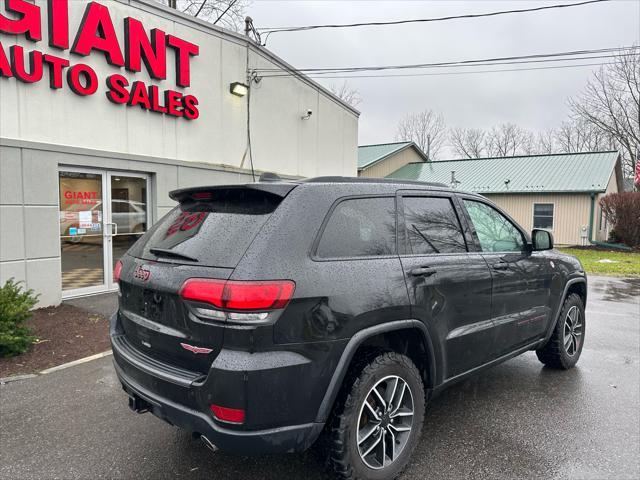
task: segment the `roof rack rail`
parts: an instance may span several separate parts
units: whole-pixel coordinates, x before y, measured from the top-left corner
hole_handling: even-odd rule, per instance
[[[373,183],[396,184],[406,184],[444,188],[450,188],[450,186],[443,183],[435,182],[426,182],[409,180],[405,180],[389,178],[354,177],[335,176],[323,176],[319,177],[309,178],[302,181],[304,183]]]

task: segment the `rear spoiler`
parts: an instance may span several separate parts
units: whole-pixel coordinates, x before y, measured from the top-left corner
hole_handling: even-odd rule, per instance
[[[170,192],[169,197],[178,202],[183,202],[190,199],[201,200],[207,199],[207,194],[222,190],[235,190],[246,189],[265,192],[282,198],[286,197],[290,191],[299,185],[299,183],[289,182],[274,182],[270,183],[256,183],[233,185],[226,185],[204,186],[178,189]]]

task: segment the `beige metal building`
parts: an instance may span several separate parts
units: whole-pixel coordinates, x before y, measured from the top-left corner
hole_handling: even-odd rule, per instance
[[[414,163],[424,162],[429,159],[414,142],[398,142],[394,143],[364,145],[358,147],[358,176],[363,177],[382,178],[396,171],[407,164]]]
[[[578,245],[607,240],[610,228],[600,209],[599,200],[607,194],[622,191],[623,180],[619,153],[615,151],[569,154],[543,155],[409,163],[386,177],[393,178],[447,183],[458,189],[480,193],[499,205],[526,229],[543,228],[551,231],[558,245]]]

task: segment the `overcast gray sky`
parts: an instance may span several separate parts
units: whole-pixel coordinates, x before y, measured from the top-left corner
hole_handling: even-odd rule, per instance
[[[296,68],[377,65],[437,62],[627,46],[640,43],[640,0],[619,0],[584,6],[487,18],[392,26],[367,27],[272,34],[266,46]],[[511,122],[535,131],[558,125],[567,115],[566,98],[579,93],[595,67],[578,67],[562,69],[496,73],[413,77],[350,79],[349,85],[359,91],[361,97],[359,131],[360,144],[394,141],[398,121],[405,113],[430,108],[442,113],[448,126],[488,128],[497,123]],[[526,8],[577,1],[382,1],[269,1],[257,0],[248,9],[256,27],[290,26],[434,17]],[[343,80],[319,80],[326,86],[342,84]],[[507,67],[487,67],[482,70]]]

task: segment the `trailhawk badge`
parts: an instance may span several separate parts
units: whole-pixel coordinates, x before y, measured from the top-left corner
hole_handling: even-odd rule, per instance
[[[193,346],[185,343],[180,343],[180,346],[186,350],[190,351],[195,354],[208,354],[212,352],[213,350],[208,348],[200,347]]]

